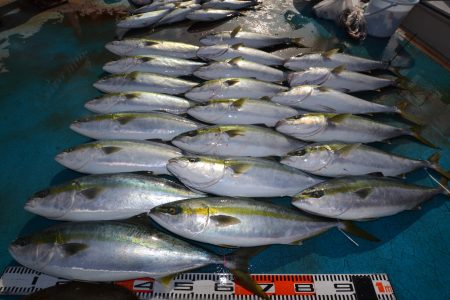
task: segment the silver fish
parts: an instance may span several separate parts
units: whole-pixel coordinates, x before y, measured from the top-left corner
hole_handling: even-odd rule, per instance
[[[205,102],[212,99],[246,98],[251,98],[256,99],[267,96],[272,96],[279,92],[287,90],[289,88],[279,85],[247,78],[226,78],[207,81],[201,85],[193,88],[185,94],[186,97],[197,102]]]
[[[295,87],[288,91],[279,93],[271,98],[272,101],[281,104],[314,112],[333,113],[348,113],[357,114],[380,113],[393,113],[406,114],[405,111],[406,103],[402,103],[397,106],[389,106],[367,101],[357,97],[335,90],[321,86],[305,85]]]
[[[386,152],[372,147],[360,144],[328,143],[330,144],[318,144],[308,145],[302,148],[287,154],[280,162],[287,165],[294,167],[306,172],[317,175],[331,177],[336,177],[356,175],[365,175],[375,173],[380,173],[386,176],[398,176],[412,171],[418,168],[431,168],[435,170],[445,177],[450,178],[449,172],[444,170],[438,163],[439,159],[439,153],[433,155],[427,160],[416,160]]]
[[[193,4],[183,7],[179,7],[173,10],[168,14],[163,17],[159,22],[154,25],[157,26],[172,24],[186,20],[188,15],[196,10],[201,8],[202,7],[198,4]]]
[[[218,44],[220,45],[204,46],[200,47],[197,53],[198,57],[204,60],[208,60],[221,61],[234,58],[241,57],[247,61],[261,64],[265,65],[274,66],[282,65],[284,63],[284,59],[274,54],[260,50],[252,48],[245,47],[241,44],[230,45],[226,44]]]
[[[244,287],[265,299],[270,299],[251,278],[247,271],[249,258],[254,250],[239,250],[232,254],[225,257],[217,255],[161,232],[145,224],[114,221],[100,221],[96,222],[67,222],[53,226],[42,231],[29,236],[19,238],[10,245],[9,251],[13,258],[23,265],[27,267],[52,276],[75,280],[88,281],[117,281],[148,277],[159,279],[164,282],[162,278],[211,264],[222,264],[231,270]]]
[[[409,129],[392,126],[366,118],[349,114],[335,114],[309,113],[279,121],[275,129],[280,132],[297,138],[305,141],[322,142],[338,141],[349,143],[368,143],[387,140],[396,137],[404,135],[409,135],[414,137],[423,143],[433,147],[433,145],[422,137],[418,129]]]
[[[144,92],[131,92],[127,93],[106,94],[98,97],[85,103],[85,107],[90,110],[97,113],[137,112],[142,112],[161,111],[176,114],[184,114],[192,106],[191,102],[183,98],[175,96],[163,94]]]
[[[118,74],[109,76],[99,80],[92,86],[103,92],[110,93],[134,92],[138,91],[143,92],[164,93],[169,94],[181,94],[186,92],[198,85],[198,83],[177,78],[149,73],[134,72],[126,74]]]
[[[376,77],[354,72],[348,71],[341,67],[334,68],[336,69],[318,68],[311,68],[305,71],[290,73],[287,77],[291,87],[302,85],[318,85],[338,90],[338,91],[349,92],[368,91],[380,89],[384,87],[398,85],[394,80]]]
[[[196,58],[196,53],[199,47],[194,45],[184,43],[149,39],[137,38],[126,39],[113,41],[106,44],[106,49],[115,54],[122,56],[156,55],[169,57],[189,59]]]
[[[211,0],[202,4],[202,8],[226,9],[233,10],[237,10],[247,8],[258,4],[258,1],[250,0]]]
[[[154,207],[148,215],[161,226],[172,232],[189,239],[221,246],[236,247],[249,247],[276,244],[284,244],[299,245],[304,240],[320,234],[334,227],[339,227],[346,231],[352,231],[348,223],[343,223],[330,219],[316,217],[304,214],[297,210],[266,202],[245,198],[213,197],[209,198],[189,199],[169,203]]]
[[[304,46],[300,44],[300,38],[280,37],[266,34],[250,32],[241,31],[241,27],[239,26],[232,31],[227,31],[216,33],[210,34],[201,38],[200,43],[204,45],[228,44],[230,45],[241,44],[248,47],[255,48],[264,48],[278,45],[283,44],[290,44],[300,46]]]
[[[306,174],[296,169],[271,160],[247,157],[220,158],[191,156],[176,158],[170,160],[167,166],[170,172],[174,175],[187,186],[197,190],[221,196],[242,197],[272,197],[291,196],[306,188],[323,181],[320,179]]]
[[[130,29],[135,28],[142,28],[150,26],[156,23],[166,15],[170,12],[170,9],[163,9],[154,11],[131,15],[126,17],[117,23],[117,27]]]
[[[157,142],[130,140],[101,140],[79,145],[66,149],[55,157],[55,160],[66,167],[82,173],[95,174],[99,174],[125,172],[147,171],[157,174],[170,174],[166,167],[169,159],[182,156],[181,151],[175,147]]]
[[[448,196],[448,192],[445,192],[443,188],[432,188],[409,184],[399,180],[395,179],[379,177],[361,176],[352,176],[350,177],[335,178],[307,189],[294,196],[292,204],[305,211],[318,215],[347,220],[362,220],[376,218],[393,215],[403,211],[413,209],[417,207],[423,202],[439,194],[444,193]]]
[[[328,51],[320,53],[309,53],[289,58],[284,65],[287,68],[296,71],[305,70],[314,67],[327,68],[332,69],[344,65],[347,71],[361,72],[377,69],[385,69],[389,67],[389,63],[380,61],[377,61],[360,57],[342,53],[338,53],[339,49],[333,49]]]
[[[207,8],[205,9],[200,9],[193,11],[186,15],[186,18],[193,21],[207,22],[220,20],[222,19],[234,17],[240,15],[240,12],[234,10],[214,9]]]
[[[114,61],[108,62],[102,68],[107,72],[115,74],[136,72],[144,72],[164,75],[173,77],[186,76],[191,75],[200,67],[206,65],[206,63],[187,60],[183,59],[158,56],[138,56],[134,57],[127,57]]]
[[[271,129],[252,125],[216,125],[192,131],[179,135],[172,140],[172,144],[188,152],[207,155],[228,156],[247,156],[256,157],[281,156],[305,144],[295,139],[290,138]]]
[[[155,139],[166,141],[170,140],[174,137],[182,133],[203,127],[203,125],[194,121],[189,120],[180,116],[159,112],[151,112],[147,113],[117,113],[111,114],[95,115],[74,121],[69,127],[76,132],[94,139],[134,139],[138,140]]]
[[[226,78],[255,78],[253,79],[269,82],[280,82],[284,81],[286,77],[284,72],[280,70],[264,65],[247,61],[239,57],[223,62],[214,62],[206,66],[203,66],[197,69],[193,74],[198,77],[207,80]]]
[[[185,7],[193,4],[197,4],[201,1],[197,0],[188,1],[170,0],[167,0],[163,1],[154,1],[153,3],[143,6],[140,7],[129,12],[132,14],[136,14],[148,12],[157,10],[166,9],[175,9],[179,7]]]
[[[119,174],[97,175],[85,176],[35,193],[25,204],[25,210],[51,219],[67,221],[81,221],[114,220],[126,219],[139,214],[148,212],[153,207],[178,200],[201,197],[206,195],[191,191],[182,185],[166,179],[154,176],[125,173]]]
[[[188,114],[197,119],[204,122],[216,124],[264,124],[269,127],[274,127],[277,122],[282,119],[294,116],[298,114],[297,110],[292,108],[268,101],[260,100],[255,100],[242,98],[240,99],[227,99],[211,100],[203,104],[199,104],[189,109]]]

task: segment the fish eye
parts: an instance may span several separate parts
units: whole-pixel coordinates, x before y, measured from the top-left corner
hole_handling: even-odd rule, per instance
[[[323,190],[317,190],[304,194],[312,198],[321,198],[325,194]]]
[[[64,152],[69,153],[74,151],[74,148],[72,147],[70,148],[68,148],[64,150]]]
[[[22,246],[22,247],[27,245],[28,243],[28,239],[24,238],[18,238],[14,243],[15,245]]]
[[[194,163],[198,162],[201,160],[198,158],[189,158],[189,162]]]
[[[303,156],[308,152],[304,149],[302,149],[296,152],[295,153],[296,156]]]
[[[44,189],[46,190],[42,190],[37,192],[33,195],[35,198],[43,198],[47,197],[50,193],[50,190],[48,189]]]
[[[193,137],[197,135],[197,131],[190,131],[192,132],[188,132],[184,135],[191,137]]]
[[[167,209],[167,213],[169,213],[171,215],[176,215],[180,213],[181,211],[181,209],[177,207],[172,207],[174,206],[170,207]]]

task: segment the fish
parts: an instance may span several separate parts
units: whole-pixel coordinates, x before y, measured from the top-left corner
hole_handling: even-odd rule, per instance
[[[153,207],[178,200],[205,197],[202,193],[191,191],[182,185],[161,177],[129,173],[91,175],[82,177],[36,192],[26,203],[24,209],[30,212],[51,219],[63,221],[80,221],[115,220],[126,219],[147,212]]]
[[[131,11],[129,12],[132,14],[136,14],[148,12],[157,10],[166,9],[175,9],[179,7],[185,7],[193,4],[197,4],[201,1],[196,0],[190,1],[168,0],[164,0],[166,1],[154,1],[153,3],[146,5],[142,6]]]
[[[386,69],[390,66],[388,62],[378,61],[343,53],[339,53],[339,49],[332,49],[327,51],[319,53],[308,53],[292,57],[286,60],[284,67],[295,71],[306,70],[312,67],[328,68],[331,69],[344,65],[347,71],[362,72],[378,69]]]
[[[190,153],[219,156],[249,156],[254,157],[281,156],[306,144],[295,139],[290,138],[271,129],[252,125],[215,125],[184,133],[176,137],[172,140],[172,144]]]
[[[300,42],[301,38],[280,37],[272,35],[260,33],[242,31],[242,28],[239,26],[230,31],[225,31],[217,33],[213,33],[205,36],[200,39],[200,43],[207,46],[221,44],[226,44],[230,45],[241,44],[247,47],[260,49],[279,45],[292,45],[302,47],[304,46]]]
[[[122,28],[130,29],[137,28],[142,28],[150,26],[156,23],[171,11],[170,9],[163,9],[159,10],[148,12],[137,14],[127,16],[116,24],[117,27]]]
[[[144,72],[158,74],[173,77],[186,76],[191,75],[200,67],[207,64],[203,62],[189,61],[191,60],[159,56],[136,56],[134,57],[127,57],[106,63],[103,67],[104,71],[114,74],[137,72]]]
[[[317,144],[307,145],[289,153],[280,160],[281,163],[294,167],[306,172],[316,175],[328,177],[335,177],[365,175],[380,173],[384,176],[398,176],[412,171],[419,168],[431,168],[447,178],[450,178],[450,173],[442,168],[439,164],[439,153],[435,153],[427,160],[416,160],[383,151],[376,148],[358,143],[357,144],[335,143],[319,143]]]
[[[198,4],[193,4],[183,7],[178,7],[170,12],[170,13],[164,16],[160,21],[155,24],[155,28],[157,26],[173,24],[179,22],[186,20],[188,15],[196,10],[200,9],[202,7]]]
[[[42,289],[21,298],[21,300],[77,300],[81,299],[88,300],[139,300],[139,298],[129,289],[119,285],[111,283],[102,283],[80,282],[67,282],[69,283],[59,284]]]
[[[104,114],[108,113],[129,112],[145,112],[160,111],[175,114],[185,114],[189,108],[193,106],[192,102],[180,97],[170,95],[146,92],[129,92],[127,93],[121,93],[105,94],[85,103],[85,108],[96,113],[100,113]]]
[[[284,134],[295,137],[301,140],[315,142],[327,142],[336,141],[348,143],[367,143],[383,141],[400,136],[405,135],[412,136],[421,142],[431,147],[436,147],[420,135],[420,127],[406,128],[396,127],[366,118],[350,114],[335,114],[313,113],[308,113],[279,121],[276,126],[276,130]]]
[[[241,44],[230,45],[226,44],[217,44],[219,45],[204,46],[200,47],[197,52],[197,56],[202,59],[208,61],[208,60],[219,61],[241,57],[249,62],[253,62],[265,65],[272,66],[276,66],[283,65],[284,59],[274,54],[257,49],[246,47]]]
[[[318,215],[346,220],[366,220],[394,215],[405,210],[410,210],[415,208],[425,201],[434,197],[439,194],[444,193],[449,196],[448,189],[447,191],[443,188],[433,188],[409,184],[397,179],[383,177],[367,176],[351,176],[347,177],[335,178],[307,189],[298,194],[293,197],[292,204],[298,208],[307,212]]]
[[[101,140],[87,143],[68,148],[56,155],[55,160],[59,163],[68,168],[81,173],[94,174],[102,174],[124,172],[135,172],[142,171],[151,172],[155,174],[170,174],[166,167],[169,159],[182,156],[181,150],[175,147],[161,143],[148,141],[130,140]]]
[[[138,140],[157,139],[167,141],[182,133],[203,127],[203,125],[199,123],[177,115],[159,112],[139,113],[130,112],[128,113],[119,113],[95,115],[76,120],[69,127],[76,132],[94,139],[134,139]]]
[[[167,165],[168,170],[182,182],[187,186],[196,190],[220,196],[241,197],[275,197],[290,196],[294,195],[308,187],[315,185],[323,180],[314,176],[304,173],[297,169],[284,165],[272,160],[259,158],[247,157],[237,157],[221,158],[201,156],[185,156],[171,159]]]
[[[193,45],[184,43],[151,39],[137,38],[129,38],[127,39],[113,41],[106,44],[105,48],[116,55],[123,56],[155,55],[178,58],[190,59],[194,59],[197,57],[196,53],[200,47]]]
[[[274,95],[279,92],[288,90],[288,88],[281,85],[256,80],[247,78],[222,78],[224,79],[219,79],[207,81],[198,86],[193,88],[185,94],[187,98],[197,102],[206,102],[213,99],[244,98],[249,98],[256,99],[267,96],[269,97]]]
[[[211,0],[202,4],[202,8],[226,9],[231,10],[238,10],[251,7],[257,5],[259,1],[251,0]]]
[[[305,214],[298,210],[267,202],[246,198],[214,197],[182,200],[165,204],[152,208],[148,214],[154,221],[164,228],[182,237],[200,242],[229,247],[251,247],[275,244],[281,244],[300,245],[305,240],[318,235],[332,228],[337,227],[341,228],[345,231],[352,231],[352,227],[347,223],[343,223],[338,221]],[[376,240],[376,238],[367,233],[366,238],[372,240]]]
[[[299,113],[295,109],[268,101],[242,98],[240,99],[225,99],[211,100],[207,102],[196,105],[188,109],[187,113],[191,116],[203,122],[226,125],[239,124],[264,124],[269,127],[274,127],[279,120],[297,115]]]
[[[132,72],[127,74],[117,74],[108,76],[97,81],[97,82],[92,85],[99,90],[106,93],[139,92],[147,92],[171,94],[180,94],[185,93],[198,85],[198,83],[173,77],[149,73],[136,72]]]
[[[209,65],[198,68],[193,74],[197,77],[207,80],[210,80],[224,78],[253,78],[257,80],[269,82],[283,82],[286,78],[285,74],[283,71],[267,66],[253,62],[247,61],[241,57],[237,57],[227,61],[210,63]]]
[[[265,299],[270,299],[251,278],[248,272],[248,260],[258,249],[242,249],[223,257],[163,233],[142,222],[100,221],[94,222],[67,222],[55,225],[36,233],[18,238],[11,243],[8,250],[13,258],[21,264],[27,267],[52,276],[75,280],[105,282],[127,280],[148,277],[154,278],[162,282],[167,282],[176,274],[212,264],[222,264],[231,271],[245,288]]]
[[[341,113],[361,114],[384,113],[397,113],[412,121],[421,122],[406,112],[407,102],[402,102],[395,106],[384,105],[372,102],[335,90],[321,86],[305,85],[292,88],[288,91],[279,93],[271,97],[271,101],[281,104],[313,112],[332,113],[343,114]]]
[[[186,18],[193,21],[206,22],[216,21],[241,15],[240,11],[231,10],[217,9],[207,8],[204,8],[193,11],[186,15]]]
[[[377,90],[389,86],[398,86],[397,82],[394,80],[366,75],[361,73],[346,71],[344,66],[340,66],[333,69],[321,68],[314,67],[304,71],[290,73],[287,77],[290,86],[293,87],[303,85],[318,85],[333,89],[347,93],[353,92]]]

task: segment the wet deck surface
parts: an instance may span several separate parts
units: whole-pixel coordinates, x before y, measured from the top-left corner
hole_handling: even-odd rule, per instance
[[[81,5],[82,1],[69,1],[69,5],[59,6],[43,12],[18,5],[15,1],[4,1],[5,5],[0,7],[1,22],[0,35],[0,148],[1,165],[0,180],[0,271],[13,262],[7,251],[8,244],[19,235],[30,233],[55,223],[23,211],[23,204],[32,193],[45,187],[77,177],[81,174],[64,169],[53,160],[54,156],[65,148],[89,140],[69,130],[70,121],[90,113],[83,108],[84,102],[100,94],[91,84],[104,74],[101,68],[104,63],[115,58],[102,47],[115,36],[114,18],[117,14],[126,10],[126,1],[89,1],[87,5]],[[441,195],[424,204],[421,210],[405,212],[395,216],[360,224],[363,228],[381,238],[382,242],[374,243],[358,240],[360,247],[355,246],[335,229],[308,241],[302,246],[273,246],[252,260],[251,272],[257,273],[385,273],[389,275],[399,299],[450,299],[450,274],[447,269],[450,264],[450,208]],[[229,30],[240,24],[244,29],[305,38],[303,43],[316,50],[340,47],[347,52],[379,59],[389,41],[369,38],[362,43],[356,43],[345,39],[344,35],[332,22],[312,20],[305,1],[270,1],[266,0],[260,10],[246,12],[246,16],[238,18],[214,28],[200,27],[187,23],[152,32],[141,31],[132,33],[159,39],[196,43],[200,37],[210,31]],[[450,73],[409,44],[401,54],[412,58],[415,66],[401,72],[410,79],[410,90],[388,89],[381,92],[359,94],[363,97],[386,103],[406,98],[412,105],[411,109],[427,121],[425,135],[441,148],[442,164],[446,169],[450,168],[450,150],[448,137],[450,130]],[[377,144],[383,149],[414,158],[426,159],[435,151],[408,138],[397,138],[389,144]],[[420,170],[407,175],[408,182],[426,185],[434,185],[426,173]],[[280,50],[283,55],[296,54],[306,49]],[[388,122],[401,123],[400,119],[389,116],[381,116]],[[209,271],[223,271],[220,267],[210,267]],[[287,199],[277,199],[285,204]]]

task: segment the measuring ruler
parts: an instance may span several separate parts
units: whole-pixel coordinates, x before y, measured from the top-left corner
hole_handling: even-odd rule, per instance
[[[286,274],[255,274],[251,276],[272,299],[289,300],[293,299],[346,300],[396,300],[393,289],[386,274],[312,274],[308,275]],[[177,276],[166,286],[150,278],[145,278],[116,282],[114,283],[134,291],[140,299],[221,299],[225,300],[244,299],[261,299],[253,295],[233,280],[233,275],[226,273],[182,273]],[[47,275],[21,266],[6,268],[0,279],[0,295],[26,295],[51,286],[68,282],[68,280]]]

